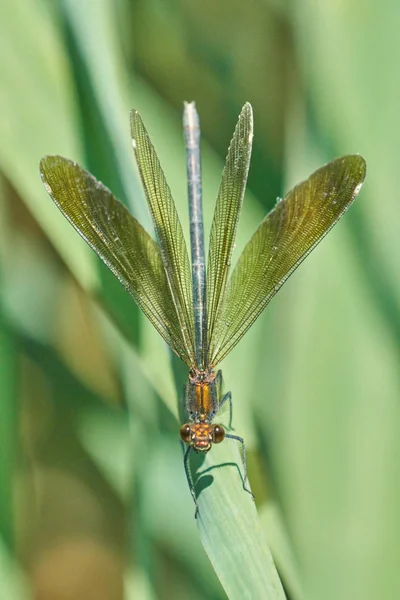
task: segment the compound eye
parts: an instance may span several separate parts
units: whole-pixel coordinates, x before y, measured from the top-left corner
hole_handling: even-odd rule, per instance
[[[213,429],[213,443],[217,444],[223,441],[225,436],[225,432],[224,428],[220,425],[215,425]]]
[[[190,443],[191,439],[191,429],[189,424],[184,424],[180,429],[180,439],[184,442],[188,444]]]

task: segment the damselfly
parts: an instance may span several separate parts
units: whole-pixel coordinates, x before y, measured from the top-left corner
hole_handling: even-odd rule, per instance
[[[268,213],[248,243],[229,277],[237,227],[247,179],[253,139],[253,118],[251,105],[247,102],[242,110],[229,148],[220,186],[211,228],[207,266],[205,261],[200,156],[200,126],[194,103],[184,103],[184,126],[186,145],[190,224],[191,258],[190,262],[182,228],[172,196],[149,136],[137,111],[131,113],[132,142],[155,230],[156,242],[106,187],[74,162],[60,156],[47,156],[42,159],[40,169],[45,188],[64,215],[120,281],[170,347],[190,368],[185,400],[189,421],[180,428],[180,440],[187,445],[184,460],[185,470],[193,500],[197,503],[188,461],[190,452],[207,453],[213,446],[228,438],[240,443],[244,467],[243,487],[247,490],[245,448],[243,439],[228,432],[214,420],[226,402],[231,403],[231,393],[221,396],[221,372],[215,370],[251,326],[286,280],[346,211],[360,190],[366,174],[366,161],[359,155],[345,156],[325,165],[296,187]]]

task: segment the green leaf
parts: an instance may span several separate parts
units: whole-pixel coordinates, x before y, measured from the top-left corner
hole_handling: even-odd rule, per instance
[[[198,472],[199,478],[196,484],[199,509],[197,519],[199,531],[203,545],[220,580],[230,600],[249,598],[262,598],[266,600],[284,599],[285,595],[263,532],[263,528],[251,495],[243,489],[241,475],[243,468],[238,446],[232,441],[226,440],[221,444],[212,448]]]

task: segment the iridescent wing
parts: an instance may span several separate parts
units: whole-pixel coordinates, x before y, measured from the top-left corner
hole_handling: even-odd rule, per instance
[[[271,299],[298,266],[329,231],[349,207],[359,192],[366,175],[366,163],[360,155],[353,155],[338,159],[317,170],[309,179],[296,186],[264,219],[241,255],[229,281],[222,313],[218,321],[214,336],[210,344],[210,365],[216,365],[230,352],[261,313]]]
[[[188,254],[182,228],[171,193],[153,146],[139,114],[134,109],[131,113],[131,123],[132,141],[140,174],[151,213],[165,271],[176,312],[187,356],[190,360],[190,366],[195,365],[194,336],[194,325],[191,272]]]
[[[47,191],[66,218],[116,276],[163,338],[181,359],[191,367],[192,363],[179,324],[175,307],[158,245],[128,211],[123,204],[118,201],[106,187],[74,162],[59,156],[46,156],[41,161],[40,166],[41,176]]]
[[[231,260],[239,217],[246,185],[251,155],[253,132],[253,117],[251,105],[247,102],[241,111],[229,149],[218,195],[211,229],[207,273],[207,300],[208,340],[212,340],[214,332],[224,301]]]

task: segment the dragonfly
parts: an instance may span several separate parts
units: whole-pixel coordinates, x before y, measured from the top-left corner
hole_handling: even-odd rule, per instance
[[[265,217],[245,247],[231,273],[232,254],[249,171],[253,137],[253,111],[249,102],[243,106],[229,147],[216,202],[210,233],[207,264],[205,256],[200,149],[200,124],[195,102],[184,104],[183,122],[186,151],[190,232],[190,260],[183,230],[173,198],[155,150],[139,113],[133,109],[130,119],[133,148],[155,231],[155,240],[101,182],[73,161],[59,156],[45,156],[40,163],[41,178],[48,193],[70,223],[115,275],[174,353],[188,366],[189,373],[185,391],[187,422],[180,427],[180,438],[184,451],[184,468],[197,513],[198,505],[189,460],[191,451],[204,455],[215,445],[229,438],[239,444],[243,461],[243,489],[252,494],[247,482],[246,453],[243,437],[231,433],[232,429],[214,422],[227,402],[232,416],[232,397],[230,392],[222,395],[222,372],[216,368],[228,355],[256,320],[287,279],[347,210],[359,192],[366,175],[366,162],[360,155],[349,155],[332,161],[317,170],[306,180],[295,186]]]

